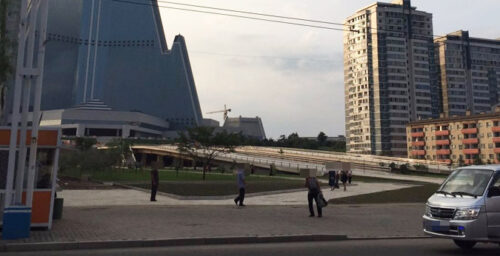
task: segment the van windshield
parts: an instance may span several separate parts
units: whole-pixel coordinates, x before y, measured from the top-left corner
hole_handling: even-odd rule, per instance
[[[487,170],[461,169],[452,173],[447,181],[440,188],[439,192],[454,195],[482,196],[493,174],[493,170]]]

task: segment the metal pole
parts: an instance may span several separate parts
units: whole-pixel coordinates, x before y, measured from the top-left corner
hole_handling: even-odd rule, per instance
[[[29,164],[29,168],[27,184],[26,206],[32,207],[32,202],[34,186],[34,181],[36,166],[38,139],[38,133],[40,122],[40,109],[43,79],[44,70],[45,48],[47,33],[48,7],[49,1],[39,0],[44,3],[40,7],[41,21],[39,35],[40,33],[40,37],[38,51],[38,68],[39,74],[36,81],[33,116],[32,119],[32,127],[30,151]],[[55,162],[54,166],[58,166]],[[53,171],[53,175],[57,174]],[[57,148],[57,154],[59,153]],[[61,130],[58,131],[60,134]]]
[[[16,175],[16,181],[14,189],[15,191],[14,198],[14,202],[17,206],[22,204],[22,193],[24,189],[24,181],[26,166],[26,159],[27,149],[26,145],[27,129],[27,123],[29,108],[30,99],[31,83],[29,78],[25,83],[22,94],[22,105],[21,118],[20,137],[18,149],[19,150],[17,162]]]
[[[27,9],[27,0],[22,0],[20,14],[20,25],[18,39],[18,51],[15,80],[14,91],[14,96],[11,119],[11,124],[9,148],[8,168],[6,182],[6,192],[4,204],[5,209],[12,203],[12,194],[14,179],[15,164],[17,147],[17,142],[19,115],[19,111],[21,99],[21,91],[23,84],[24,76],[21,71],[23,68],[24,57],[25,53],[24,49],[26,42],[26,32],[25,28],[27,19],[26,15]]]
[[[27,148],[26,143],[28,120],[29,107],[31,101],[32,73],[27,78],[25,86],[23,90],[22,97],[21,124],[20,133],[19,150],[16,182],[14,200],[15,204],[20,205],[22,204],[22,194],[24,190],[24,178],[26,174],[26,158]],[[35,2],[31,2],[30,12],[27,14],[29,18],[28,36],[26,61],[25,65],[28,70],[33,70],[34,63],[35,36],[38,23],[38,12],[40,5],[40,1]]]

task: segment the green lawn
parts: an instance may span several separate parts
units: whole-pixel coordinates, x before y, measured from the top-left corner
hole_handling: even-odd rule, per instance
[[[126,169],[121,170],[117,169],[101,171],[85,172],[85,175],[89,176],[91,180],[107,182],[108,181],[114,181],[119,182],[128,181],[133,182],[146,181],[150,181],[151,178],[149,169],[142,170]],[[160,180],[169,181],[202,181],[202,171],[194,171],[191,169],[187,169],[179,170],[179,172],[169,169],[163,169],[159,171],[159,176]],[[206,173],[206,181],[234,181],[236,178],[235,174],[231,173],[221,173],[213,171]],[[279,177],[299,177],[292,175],[287,175],[271,176],[273,177],[258,175],[260,176],[253,176],[251,175],[246,178],[249,180],[272,180],[279,179]],[[79,173],[75,171],[66,171],[61,173],[62,176],[76,177],[80,177]]]
[[[334,204],[371,204],[394,203],[425,203],[430,196],[438,189],[440,185],[434,184],[425,184],[409,188],[400,189],[396,190],[379,192],[370,194],[341,198],[333,199],[329,200],[329,203]]]
[[[201,181],[203,182],[190,181],[164,182],[160,181],[159,191],[184,196],[214,196],[235,195],[239,192],[235,180],[230,181]],[[303,181],[277,179],[273,180],[258,180],[254,179],[252,180],[247,180],[246,193],[253,193],[282,190],[295,189],[299,189],[303,188],[305,190]],[[151,185],[148,183],[143,183],[139,184],[128,184],[138,187],[150,189]]]
[[[226,173],[206,172],[206,180],[202,180],[202,171],[184,170],[177,171],[169,169],[163,169],[159,171],[160,184],[159,191],[174,194],[186,196],[212,196],[231,195],[237,193],[238,189],[236,183],[236,175],[232,173]],[[113,170],[86,172],[89,176],[90,180],[104,182],[117,182],[128,185],[150,189],[151,178],[149,170],[131,170],[125,169],[123,170],[115,169]],[[261,192],[304,188],[304,183],[303,179],[286,179],[286,177],[299,177],[295,175],[287,175],[281,174],[278,176],[252,175],[246,176],[247,188],[247,193],[254,193]],[[61,176],[79,177],[79,173],[75,172],[63,172]]]
[[[216,196],[236,194],[238,190],[236,184],[236,176],[232,173],[207,172],[205,181],[202,180],[202,174],[200,170],[185,169],[177,171],[170,169],[163,169],[159,171],[160,184],[159,191],[174,194],[188,196]],[[424,202],[438,187],[438,185],[423,183],[355,176],[353,176],[353,182],[384,182],[413,184],[420,186],[391,191],[388,191],[331,200],[332,204],[351,204],[374,203],[399,203]],[[274,176],[256,175],[250,175],[246,177],[247,185],[247,193],[252,193],[304,188],[304,180],[296,175],[279,174]],[[149,169],[142,170],[126,169],[121,170],[117,169],[112,170],[88,172],[90,180],[105,182],[121,182],[119,183],[150,189],[150,173]],[[73,172],[63,171],[60,176],[80,177],[78,172]],[[286,179],[288,178],[299,178],[297,179]]]

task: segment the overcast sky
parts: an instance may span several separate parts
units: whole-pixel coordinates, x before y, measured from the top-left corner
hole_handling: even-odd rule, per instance
[[[262,117],[267,137],[277,138],[282,134],[297,132],[301,136],[316,136],[321,130],[331,137],[344,133],[344,101],[342,32],[220,16],[161,8],[163,23],[170,48],[175,35],[182,34],[186,40],[199,98],[204,117],[218,120],[222,123],[222,114],[207,115],[206,112],[223,109],[225,103],[232,109],[230,116]],[[433,14],[434,34],[440,35],[462,29],[470,31],[470,35],[475,37],[500,38],[498,11],[500,7],[500,0],[413,0],[411,5]],[[256,0],[249,1],[220,0],[171,0],[177,2],[313,19],[343,23],[344,19],[357,10],[374,2],[370,0]]]

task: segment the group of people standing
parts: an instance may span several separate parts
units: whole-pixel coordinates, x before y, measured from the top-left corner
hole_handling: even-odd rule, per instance
[[[351,185],[352,179],[352,171],[350,170],[342,170],[338,171],[332,170],[333,171],[329,171],[329,187],[330,185],[332,192],[335,188],[339,188],[339,181],[342,182],[344,190],[345,192],[347,189],[347,183]]]

